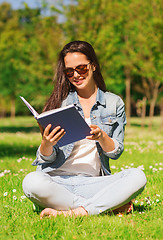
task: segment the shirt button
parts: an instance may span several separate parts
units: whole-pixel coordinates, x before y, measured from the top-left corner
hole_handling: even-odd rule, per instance
[[[109,117],[108,119],[109,123],[112,123],[112,121]]]
[[[93,118],[95,119],[96,117],[94,114]]]

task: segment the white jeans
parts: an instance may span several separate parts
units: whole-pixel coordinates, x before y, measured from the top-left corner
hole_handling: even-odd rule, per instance
[[[136,168],[131,168],[120,172],[113,175],[94,177],[76,176],[51,176],[41,171],[37,171],[29,173],[25,178],[23,182],[23,190],[25,194],[31,201],[44,208],[49,207],[58,210],[67,210],[76,208],[80,206],[84,207],[87,211],[89,215],[98,214],[108,209],[115,209],[125,204],[133,199],[142,192],[146,184],[146,178],[144,172]]]

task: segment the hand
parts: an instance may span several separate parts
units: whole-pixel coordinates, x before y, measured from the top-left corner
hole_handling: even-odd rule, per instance
[[[45,144],[48,146],[53,146],[65,135],[65,131],[63,128],[62,130],[60,126],[58,126],[55,128],[49,133],[49,132],[51,128],[51,124],[49,124],[45,129],[43,133],[42,140],[44,143]]]
[[[66,133],[64,129],[61,129],[60,125],[55,128],[49,133],[51,126],[51,124],[49,124],[45,129],[43,133],[42,140],[40,148],[41,155],[42,153],[45,156],[50,156],[52,154],[53,150],[53,146],[57,144],[57,143],[65,134]]]
[[[94,140],[98,141],[101,146],[103,150],[103,151],[108,152],[113,151],[115,149],[115,145],[114,142],[111,137],[108,136],[105,131],[101,130],[97,125],[90,125],[91,130],[90,134],[93,134],[90,136],[85,137],[90,140]]]
[[[93,134],[90,136],[85,137],[90,140],[98,140],[99,141],[103,139],[104,132],[96,125],[90,125],[91,130],[90,134]]]

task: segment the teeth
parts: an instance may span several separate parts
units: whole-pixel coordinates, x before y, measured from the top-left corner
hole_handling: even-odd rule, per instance
[[[82,79],[78,80],[74,80],[75,82],[79,82],[84,80]]]

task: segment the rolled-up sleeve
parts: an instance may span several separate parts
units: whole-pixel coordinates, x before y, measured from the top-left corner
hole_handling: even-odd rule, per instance
[[[39,147],[36,154],[36,158],[32,164],[34,166],[40,165],[46,162],[53,163],[51,162],[55,161],[56,157],[56,150],[53,146],[53,153],[51,155],[47,156],[42,155],[40,151],[40,145]]]
[[[114,142],[115,147],[114,150],[113,150],[109,152],[105,152],[104,150],[104,153],[107,157],[112,158],[114,158],[116,154],[118,154],[120,150],[119,148],[119,144],[117,140],[112,138],[112,139]]]
[[[122,153],[124,149],[124,143],[123,145],[124,140],[124,136],[125,126],[127,122],[126,121],[125,106],[123,101],[120,97],[119,100],[117,103],[117,114],[116,119],[117,117],[117,122],[116,126],[113,131],[112,137],[112,141],[113,139],[115,145],[115,149],[113,151],[109,152],[104,152],[105,155],[110,158],[115,160],[119,158]]]

